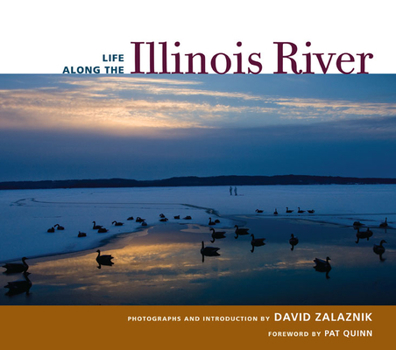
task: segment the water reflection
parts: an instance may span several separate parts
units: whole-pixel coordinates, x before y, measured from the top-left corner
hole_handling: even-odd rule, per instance
[[[34,304],[91,305],[95,304],[120,305],[126,304],[161,305],[239,305],[276,304],[291,305],[312,304],[349,305],[382,303],[386,305],[396,304],[396,282],[388,278],[396,272],[396,251],[392,248],[396,242],[396,237],[386,234],[379,228],[373,230],[378,240],[387,237],[387,264],[377,264],[377,254],[368,253],[374,246],[364,244],[356,245],[350,238],[350,229],[337,226],[272,219],[244,218],[240,225],[246,225],[255,237],[264,232],[269,249],[265,249],[265,254],[250,254],[249,250],[254,249],[250,237],[243,236],[236,240],[219,239],[216,243],[218,249],[217,255],[209,257],[201,253],[202,241],[207,242],[209,227],[194,225],[187,229],[185,225],[173,224],[156,226],[118,238],[100,249],[114,258],[109,260],[115,264],[110,268],[97,269],[97,249],[49,258],[31,259],[29,271],[33,273],[34,292],[28,298],[10,298],[0,295],[0,304]],[[331,255],[333,268],[337,273],[337,277],[328,281],[312,271],[312,256],[325,257]],[[288,253],[290,232],[305,243],[292,253]],[[328,292],[325,301],[321,295],[312,295],[312,289],[325,288]],[[7,285],[10,277],[0,273],[0,284]],[[329,271],[315,266],[315,270],[324,273],[329,277]],[[245,298],[240,298],[242,292]]]

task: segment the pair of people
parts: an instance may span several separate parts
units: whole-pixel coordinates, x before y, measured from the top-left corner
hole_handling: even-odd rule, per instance
[[[234,192],[235,196],[237,196],[237,188],[235,185]],[[233,190],[231,185],[229,189],[230,195],[232,195],[232,192]]]

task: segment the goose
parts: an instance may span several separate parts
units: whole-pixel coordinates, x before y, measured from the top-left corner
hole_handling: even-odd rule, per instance
[[[26,292],[26,294],[29,294],[29,291],[32,285],[31,281],[29,280],[28,276],[30,273],[25,271],[23,274],[25,280],[21,280],[10,282],[5,286],[3,287],[9,289],[7,293],[5,294],[10,296],[20,294]]]
[[[2,266],[3,267],[6,269],[5,273],[14,273],[25,272],[27,271],[29,267],[25,260],[29,259],[25,257],[22,258],[22,263],[8,263]]]
[[[289,210],[287,206],[286,208],[286,213],[291,213],[295,210]]]
[[[298,244],[299,241],[297,237],[294,237],[294,234],[291,234],[291,238],[289,240],[290,245],[292,246],[291,250],[293,251],[294,250],[294,246]]]
[[[322,272],[323,271],[329,271],[331,270],[331,266],[329,262],[329,260],[332,260],[328,257],[324,260],[316,258],[312,261],[314,261],[316,265],[314,268],[318,271]]]
[[[142,217],[137,217],[136,220],[136,222],[140,223],[144,221],[145,219],[140,218]]]
[[[124,224],[125,223],[114,221],[111,223],[114,224],[116,226],[123,226]]]
[[[385,252],[385,246],[384,248],[383,243],[388,243],[384,240],[381,240],[380,244],[378,245],[374,244],[373,249],[374,253],[381,255]]]
[[[251,233],[252,241],[251,239],[251,244],[255,246],[260,246],[265,245],[264,240],[266,239],[264,238],[255,238],[253,233],[252,235]]]
[[[54,233],[55,232],[55,228],[53,227],[50,228],[46,231],[49,233]]]
[[[134,218],[135,217],[131,216],[126,219],[129,221],[134,220]]]
[[[204,247],[204,241],[202,241],[202,247],[200,251],[200,252],[202,256],[202,262],[204,262],[204,256],[219,256],[218,250],[220,250],[220,248],[214,247]]]
[[[221,222],[220,221],[219,219],[215,219],[215,221],[213,221],[217,224]]]
[[[58,228],[56,229],[58,230],[64,230],[64,227],[59,225],[60,224],[56,224],[56,225],[53,226]]]
[[[162,218],[165,218],[165,215],[162,213],[158,215]]]
[[[82,232],[79,231],[78,236],[79,237],[85,237],[88,235],[86,233]]]
[[[307,210],[307,212],[311,214],[315,213],[315,210],[311,209],[313,210]]]
[[[108,232],[108,229],[107,229],[103,227],[102,227],[98,229],[98,233],[104,233]]]
[[[326,274],[326,279],[328,279],[330,278],[329,273],[331,269],[331,264],[330,266],[329,260],[331,260],[328,256],[325,261],[317,258],[314,259],[315,264],[316,264],[314,267],[315,271],[320,272],[325,272]]]
[[[166,222],[169,220],[165,217],[162,218],[158,221],[162,222]]]
[[[207,256],[217,256],[219,255],[218,250],[220,250],[220,248],[214,247],[208,247],[210,246],[205,247],[204,245],[204,241],[202,241],[202,247],[200,253]]]
[[[257,209],[254,211],[257,213],[263,213],[263,210]]]
[[[210,216],[208,225],[211,225],[212,226],[216,224],[214,221],[213,222]]]
[[[387,218],[385,218],[385,221],[378,226],[381,228],[387,228],[388,227]]]
[[[238,238],[239,235],[247,235],[248,233],[249,228],[239,228],[238,225],[233,226],[236,228],[235,231],[236,236],[235,239]]]
[[[225,233],[227,232],[223,231],[218,231],[216,232],[214,228],[210,228],[210,229],[212,232],[211,237],[212,235],[213,240],[210,242],[214,243],[215,239],[220,239],[225,238]]]
[[[141,226],[145,226],[143,227],[147,226],[147,222],[143,221],[141,224]]]
[[[365,225],[363,224],[359,221],[355,221],[353,224],[354,227],[360,227]]]
[[[300,207],[298,207],[298,213],[304,213],[305,211],[300,209]]]
[[[254,251],[254,247],[262,246],[266,244],[264,242],[265,238],[255,238],[253,234],[251,234],[252,239],[251,242],[252,248],[251,252],[253,253]]]
[[[180,215],[176,215],[178,216],[174,216],[174,219],[180,219]]]
[[[94,226],[93,224],[93,229],[99,229],[103,227],[102,225],[96,225],[96,223],[94,220],[93,222]]]
[[[357,227],[357,234],[356,232],[357,241],[354,243],[358,243],[359,241],[359,239],[364,239],[365,237],[368,241],[373,234],[373,233],[368,227],[366,231],[360,231],[359,227]]]
[[[278,215],[277,208],[275,208],[275,210],[273,214],[276,215]]]
[[[182,219],[186,220],[190,220],[193,218],[191,216],[187,216]]]
[[[99,265],[105,265],[110,266],[114,264],[111,260],[115,258],[110,255],[101,255],[101,251],[99,249],[96,251],[98,254],[97,258],[96,256],[96,261],[97,261]]]

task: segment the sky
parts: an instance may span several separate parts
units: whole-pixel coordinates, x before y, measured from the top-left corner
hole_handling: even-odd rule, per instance
[[[396,75],[146,75],[134,76],[122,75],[7,75],[0,75],[0,181],[118,178],[145,180],[184,176],[247,175],[281,175],[292,174],[367,177],[396,177],[396,87]]]

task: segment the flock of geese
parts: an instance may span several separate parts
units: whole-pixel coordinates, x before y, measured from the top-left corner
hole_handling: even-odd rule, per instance
[[[316,258],[313,260],[315,264],[314,269],[319,272],[326,272],[326,278],[329,278],[329,273],[331,269],[330,257],[326,257],[326,259],[322,259]],[[360,239],[368,239],[373,236],[373,233],[368,226],[366,231],[360,231],[360,227],[366,226],[358,221],[354,221],[353,226],[357,231],[356,235],[357,239],[356,243],[358,243]],[[201,256],[202,254],[202,262],[204,262],[204,256],[220,256],[218,252],[221,248],[205,246],[202,240]],[[373,251],[375,254],[379,255],[380,261],[386,261],[383,257],[385,250],[384,243],[388,243],[384,240],[381,240],[379,245],[374,244]],[[265,238],[257,238],[251,233],[251,252],[253,253],[255,247],[264,246],[265,244]],[[220,239],[225,238],[226,231],[216,231],[212,226],[210,229],[212,238],[211,243],[214,243],[216,239]],[[235,224],[235,240],[241,235],[248,235],[249,228],[242,228]],[[289,240],[292,252],[295,246],[299,243],[299,239],[292,234]],[[388,226],[387,217],[385,221],[380,224],[378,228],[387,228]],[[214,225],[214,223],[209,217],[209,225]],[[290,213],[294,210],[290,210],[286,206],[286,212]],[[256,213],[262,213],[262,210],[257,209]],[[298,213],[304,212],[298,208]],[[277,215],[277,208],[273,214]],[[307,212],[313,213],[314,210]]]
[[[10,282],[4,287],[8,289],[7,295],[14,295],[24,293],[28,294],[32,284],[28,277],[28,264],[26,263],[27,257],[22,257],[22,263],[7,263],[2,267],[6,269],[5,274],[22,273],[24,279]],[[374,234],[368,226],[365,232],[360,230],[365,225],[359,221],[354,221],[353,226],[357,232],[356,237],[357,239],[355,243],[359,243],[360,238],[369,240]],[[331,269],[330,256],[325,259],[316,258],[313,260],[315,264],[314,269],[319,272],[326,272],[326,279]],[[216,239],[221,239],[226,238],[226,231],[217,231],[212,227],[221,222],[219,219],[213,220],[209,218],[208,226],[210,226],[212,240],[210,241],[214,243]],[[217,247],[206,246],[203,240],[200,252],[202,256],[202,262],[204,262],[204,256],[211,257],[221,255],[217,252],[221,249]],[[107,266],[112,266],[114,257],[110,255],[102,255],[98,248],[96,260],[98,264],[97,268],[100,269],[102,265]],[[388,243],[384,240],[381,240],[379,245],[374,244],[373,249],[374,253],[378,255],[381,261],[384,261],[383,255],[385,251],[384,243]],[[251,252],[253,253],[255,247],[265,246],[265,238],[257,238],[251,233]],[[242,228],[235,224],[235,240],[240,236],[249,234],[249,228]],[[300,240],[292,233],[289,242],[292,252]],[[93,220],[93,229],[100,233],[109,232],[106,228],[101,225],[97,225]],[[52,233],[56,230],[62,231],[66,228],[57,223],[46,231]],[[147,226],[145,219],[138,217],[134,220],[143,226]],[[386,217],[385,221],[380,224],[378,228],[389,228]],[[164,222],[168,221],[165,215],[161,213],[159,221]],[[111,225],[118,226],[124,226],[123,222],[113,221]],[[87,233],[79,231],[78,237],[86,237]],[[185,216],[183,220],[191,220],[192,216]],[[291,213],[294,211],[286,208],[286,213]],[[175,220],[180,219],[180,214],[174,217]],[[135,219],[132,216],[126,219],[130,221]],[[257,209],[256,213],[262,213],[262,210]],[[298,208],[298,213],[305,213],[304,212]],[[314,213],[314,210],[308,210],[309,213]],[[273,214],[277,215],[277,208]]]
[[[5,274],[13,274],[22,273],[24,279],[10,282],[4,287],[9,289],[6,295],[12,296],[23,293],[29,294],[30,288],[32,287],[32,283],[29,278],[30,273],[28,272],[29,266],[26,262],[27,257],[22,257],[22,263],[7,263],[1,267],[6,268]],[[115,259],[110,255],[102,255],[100,250],[95,251],[98,253],[96,260],[98,264],[97,268],[101,270],[101,266],[111,266],[115,263],[111,260]],[[110,231],[102,225],[98,225],[94,220],[92,230],[97,230],[98,233],[105,233]],[[144,218],[139,217],[133,218],[135,217],[129,216],[126,221],[130,221],[134,220],[139,223],[144,227],[148,225]],[[66,227],[56,224],[47,230],[48,233],[53,233],[57,230],[60,231],[64,231]],[[124,223],[114,220],[111,224],[117,227],[125,225]],[[164,222],[168,221],[164,214],[160,213],[160,222]],[[87,233],[79,231],[77,237],[87,237]],[[192,220],[191,216],[187,215],[181,219],[185,220]],[[180,214],[173,217],[176,221],[180,219]],[[210,224],[214,224],[219,223],[219,220],[216,220]]]
[[[360,230],[364,224],[359,221],[355,221],[353,224],[354,229],[358,231],[357,232],[356,234],[357,240],[354,242],[358,244],[360,239],[365,239],[369,240],[369,238],[373,236],[373,232],[371,231],[369,227],[367,227],[366,231],[360,231]],[[379,245],[375,244],[374,243],[373,249],[374,253],[378,255],[381,262],[387,260],[383,258],[383,254],[385,253],[385,248],[382,244],[387,243],[385,240],[381,240]],[[385,217],[385,221],[380,224],[378,228],[383,228],[385,229],[389,227],[387,220]]]
[[[306,212],[310,214],[314,214],[315,212],[315,210],[314,209],[306,210],[302,210],[299,206],[297,212],[298,214],[302,214]],[[289,214],[294,212],[294,210],[292,210],[287,207],[286,208],[285,213]],[[264,212],[264,211],[260,209],[256,209],[256,211],[255,212],[259,214]],[[272,215],[278,215],[278,211],[276,207]]]
[[[204,247],[204,241],[202,241],[201,256],[202,254],[202,262],[204,262],[204,256],[217,256],[221,255],[217,252],[221,249],[217,247]],[[265,238],[255,238],[254,234],[250,234],[251,238],[251,252],[253,253],[255,247],[265,246]],[[224,231],[216,231],[212,226],[210,229],[212,238],[211,243],[214,243],[216,239],[222,239],[226,237],[225,234],[227,233]],[[236,240],[239,236],[248,235],[249,228],[242,228],[235,224],[235,238]],[[291,247],[292,252],[295,246],[299,243],[299,239],[292,234],[289,240]],[[211,224],[211,218],[209,218],[209,224]],[[319,261],[321,259],[314,259]]]

